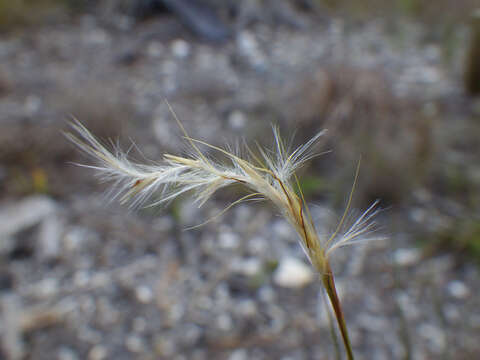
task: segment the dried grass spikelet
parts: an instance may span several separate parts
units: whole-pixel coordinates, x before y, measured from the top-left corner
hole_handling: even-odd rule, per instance
[[[151,201],[148,206],[156,206],[167,202],[186,192],[194,192],[195,201],[201,206],[219,189],[234,184],[243,185],[250,193],[229,205],[225,210],[238,203],[253,198],[269,199],[295,229],[299,235],[301,245],[311,263],[320,274],[327,293],[331,301],[339,325],[349,358],[353,357],[346,327],[329,262],[330,255],[340,247],[365,240],[364,236],[371,231],[374,225],[372,219],[376,213],[376,203],[367,209],[345,232],[341,233],[345,220],[346,213],[342,218],[335,232],[328,238],[322,238],[318,234],[294,172],[307,161],[318,155],[312,151],[313,146],[326,131],[319,132],[303,145],[290,152],[282,141],[277,128],[273,128],[276,149],[270,151],[258,146],[260,156],[256,156],[247,146],[249,157],[243,158],[229,151],[190,137],[177,119],[179,125],[193,152],[188,156],[181,156],[165,154],[162,163],[155,165],[145,165],[132,162],[128,159],[127,154],[117,149],[112,153],[108,150],[78,121],[74,121],[71,125],[77,136],[70,133],[65,134],[69,139],[98,162],[97,166],[85,166],[97,170],[104,181],[113,181],[116,186],[115,196],[122,202],[130,201],[135,205],[145,204],[154,194],[159,194],[159,200]],[[199,148],[200,144],[222,154],[230,162],[226,164],[205,155]],[[353,190],[351,191],[347,208],[350,206]],[[293,184],[299,189],[297,193]]]

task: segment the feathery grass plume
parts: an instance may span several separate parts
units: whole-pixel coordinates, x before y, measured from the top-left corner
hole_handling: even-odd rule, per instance
[[[299,235],[301,245],[311,263],[321,276],[323,284],[330,299],[349,359],[353,359],[353,354],[346,326],[329,261],[331,255],[337,248],[365,240],[364,236],[371,231],[374,224],[372,220],[376,213],[376,203],[367,209],[345,232],[341,233],[347,212],[343,216],[335,232],[328,238],[320,237],[317,232],[296,176],[294,172],[307,161],[318,155],[313,152],[313,146],[326,131],[319,132],[303,145],[290,152],[282,141],[277,127],[272,128],[276,147],[272,150],[267,150],[258,145],[259,157],[246,145],[249,157],[245,158],[223,149],[190,137],[180,122],[176,119],[193,153],[187,156],[165,154],[161,163],[154,165],[147,165],[135,163],[129,160],[127,154],[116,147],[113,152],[107,150],[78,120],[70,123],[76,135],[67,132],[66,136],[82,150],[93,157],[98,162],[96,166],[85,166],[97,170],[104,181],[113,181],[115,185],[114,196],[119,198],[121,202],[129,201],[134,205],[141,205],[146,203],[150,206],[161,205],[186,192],[193,192],[196,201],[200,207],[219,189],[235,184],[243,185],[250,193],[231,204],[225,210],[238,203],[253,198],[259,198],[270,200],[278,210],[296,230]],[[199,149],[199,145],[203,145],[221,154],[229,163],[223,163],[205,154]],[[348,200],[347,209],[351,206],[353,188]],[[148,202],[154,194],[159,194],[159,199]]]

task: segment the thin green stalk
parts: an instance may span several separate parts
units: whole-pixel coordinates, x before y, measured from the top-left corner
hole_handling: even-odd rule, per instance
[[[328,261],[326,265],[326,270],[322,276],[322,280],[326,291],[330,300],[333,309],[335,314],[345,347],[347,355],[348,360],[354,360],[354,357],[348,333],[348,331],[338,295],[336,290],[333,273],[330,266]]]
[[[335,353],[335,359],[337,360],[341,360],[341,354],[340,345],[337,334],[335,330],[335,326],[331,308],[329,306],[326,295],[324,289],[321,289],[320,291],[322,298],[322,303],[325,307],[328,320],[330,334],[332,339],[334,349]]]

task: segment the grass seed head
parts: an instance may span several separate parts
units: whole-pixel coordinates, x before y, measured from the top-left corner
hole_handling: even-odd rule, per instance
[[[112,152],[103,145],[78,121],[72,121],[71,126],[74,133],[66,133],[67,137],[82,150],[94,158],[98,165],[85,167],[96,169],[103,181],[110,181],[114,183],[113,197],[136,206],[155,206],[167,203],[182,194],[192,192],[196,202],[201,206],[219,189],[235,184],[240,184],[248,190],[249,194],[231,204],[231,206],[254,197],[269,200],[295,229],[299,235],[301,245],[313,266],[322,274],[329,270],[328,259],[332,252],[343,246],[365,240],[364,236],[372,230],[373,224],[372,219],[375,215],[376,202],[369,208],[342,235],[340,231],[344,218],[332,237],[325,239],[319,237],[300,188],[295,173],[305,162],[318,155],[313,152],[313,147],[326,131],[321,131],[304,144],[291,151],[284,144],[276,127],[272,128],[276,147],[271,151],[258,145],[259,157],[247,146],[249,157],[242,157],[232,152],[192,138],[188,135],[180,122],[179,124],[192,151],[191,155],[185,156],[165,154],[160,164],[151,165],[141,164],[130,161],[126,153],[121,151],[117,146]],[[198,148],[203,145],[227,159],[227,163],[221,162],[207,156]],[[294,190],[293,183],[297,185],[299,194]],[[154,194],[159,197],[152,201]]]

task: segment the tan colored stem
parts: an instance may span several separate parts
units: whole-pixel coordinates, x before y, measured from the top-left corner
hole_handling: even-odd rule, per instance
[[[323,283],[329,298],[335,314],[345,347],[348,359],[350,360],[354,360],[353,352],[348,333],[344,316],[338,296],[335,285],[333,273],[330,266],[327,261],[326,267],[326,271],[323,273],[322,278]]]

